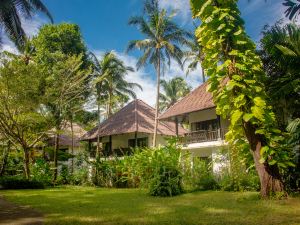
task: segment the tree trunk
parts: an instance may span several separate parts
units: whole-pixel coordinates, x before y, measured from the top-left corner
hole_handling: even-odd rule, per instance
[[[100,157],[100,132],[101,116],[100,107],[99,102],[97,107],[98,117],[98,123],[97,138],[97,144],[96,155],[96,159]]]
[[[55,140],[54,155],[54,159],[53,157],[54,163],[54,167],[53,182],[56,182],[58,173],[58,167],[57,169],[58,163],[58,159],[59,143],[59,129],[56,129]]]
[[[204,84],[206,82],[205,78],[205,74],[204,69],[201,65],[202,73],[202,78]]]
[[[10,143],[11,145],[10,141],[8,141],[7,146],[7,148],[4,148],[2,163],[0,169],[0,177],[4,175],[5,169],[7,164],[9,152],[10,152]]]
[[[72,139],[71,148],[72,159],[71,166],[71,172],[73,175],[74,169],[74,136],[73,121],[73,116],[72,114],[70,122],[71,130],[71,141]]]
[[[161,73],[160,68],[160,55],[158,59],[157,72],[157,87],[156,100],[155,117],[155,122],[153,138],[153,147],[155,147],[157,142],[157,136],[158,120],[159,106],[159,102],[160,86],[160,71]]]
[[[29,150],[27,147],[23,147],[24,153],[24,174],[27,180],[28,178],[29,180],[30,174],[29,159],[30,159]]]
[[[261,136],[257,134],[255,134],[255,127],[250,123],[244,123],[244,127],[246,136],[249,142],[251,151],[255,164],[256,169],[260,180],[261,188],[260,193],[263,198],[267,198],[273,194],[277,192],[281,192],[284,193],[284,186],[280,175],[278,166],[274,165],[275,166],[271,166],[266,163],[263,164],[259,162],[260,158],[261,158],[260,151],[264,144],[263,140]]]

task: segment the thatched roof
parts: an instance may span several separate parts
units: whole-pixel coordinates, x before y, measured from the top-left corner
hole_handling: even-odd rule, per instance
[[[138,132],[143,133],[153,133],[154,129],[155,109],[150,106],[141,100],[138,99],[133,101],[116,113],[106,120],[100,124],[99,135],[101,137],[122,134]],[[159,121],[158,126],[158,134],[172,136],[176,135],[175,127],[175,123],[169,122],[165,122]],[[97,138],[98,126],[95,127],[95,128],[85,134],[80,140],[94,140]],[[179,125],[178,131],[179,135],[182,135],[187,131]]]
[[[172,118],[173,117],[187,114],[189,113],[203,110],[213,108],[216,106],[213,102],[213,98],[211,93],[206,91],[206,90],[208,83],[206,82],[201,85],[186,96],[172,106],[163,113],[160,115],[159,119],[162,120],[167,120]]]
[[[72,146],[72,136],[71,123],[69,122],[64,122],[63,128],[61,132],[60,130],[59,141],[59,145],[63,147]],[[86,132],[79,124],[75,123],[73,123],[73,127],[74,143],[74,147],[79,147],[80,145],[80,137],[86,133]],[[54,146],[55,144],[55,129],[53,129],[49,131],[47,142],[49,146]]]

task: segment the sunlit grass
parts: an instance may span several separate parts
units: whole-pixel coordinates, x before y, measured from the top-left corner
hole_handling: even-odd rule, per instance
[[[46,224],[53,224],[57,225],[64,224],[85,224],[89,225],[96,224],[162,224],[182,225],[191,224],[239,224],[254,225],[258,224],[271,225],[281,224],[288,225],[300,225],[300,198],[290,198],[286,200],[276,201],[271,201],[259,200],[257,193],[240,193],[218,192],[211,191],[190,193],[171,198],[159,198],[148,196],[145,190],[131,189],[104,189],[88,187],[64,187],[60,188],[41,190],[33,190],[1,191],[0,194],[5,196],[8,199],[19,204],[28,205],[44,213],[46,217]]]

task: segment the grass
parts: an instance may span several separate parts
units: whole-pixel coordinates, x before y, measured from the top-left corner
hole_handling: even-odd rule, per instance
[[[248,192],[244,193],[217,192],[211,191],[190,193],[171,198],[159,198],[148,196],[145,190],[131,189],[104,189],[88,187],[64,187],[44,190],[26,190],[0,191],[0,195],[3,195],[7,199],[16,203],[30,206],[44,213],[46,217],[46,224],[60,225],[61,224],[84,224],[88,225],[99,224],[109,225],[112,224],[122,224],[151,225],[158,224],[187,225],[191,224],[226,225],[232,224],[255,225],[259,224],[270,225],[282,224],[285,225],[300,225],[300,198],[290,198],[286,200],[260,200],[257,193]]]

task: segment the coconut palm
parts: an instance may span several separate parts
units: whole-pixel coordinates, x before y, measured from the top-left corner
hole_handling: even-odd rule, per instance
[[[94,68],[94,75],[93,83],[96,96],[98,112],[98,120],[99,126],[101,121],[101,109],[103,109],[103,105],[105,105],[105,110],[108,118],[112,115],[114,106],[118,105],[117,99],[122,104],[131,97],[136,99],[136,95],[134,91],[135,88],[138,88],[142,90],[142,88],[139,84],[135,83],[127,82],[125,77],[128,73],[134,71],[132,67],[127,66],[112,52],[106,52],[100,62],[93,54],[92,56]],[[99,150],[99,137],[98,135],[97,148],[97,153]]]
[[[7,35],[15,44],[19,49],[25,44],[26,40],[26,33],[22,26],[22,18],[30,19],[36,11],[43,12],[53,23],[53,18],[48,10],[41,0],[0,0],[0,27],[4,29]]]
[[[174,77],[174,78],[168,81],[164,80],[161,80],[161,85],[164,93],[160,93],[160,111],[163,111],[167,109],[173,105],[179,100],[183,97],[187,95],[191,90],[191,88],[182,77]]]
[[[286,11],[285,12],[286,17],[288,17],[291,21],[294,17],[295,19],[300,13],[300,1],[298,0],[297,1],[299,2],[297,2],[294,0],[284,0],[284,1],[283,5],[287,7]]]
[[[191,38],[191,34],[180,28],[173,20],[174,13],[168,14],[166,10],[158,8],[158,0],[146,0],[144,7],[144,16],[136,16],[129,19],[129,24],[136,26],[141,33],[146,37],[142,40],[134,40],[129,43],[127,50],[127,52],[135,49],[141,50],[143,54],[139,59],[137,63],[137,70],[148,64],[152,64],[155,68],[157,76],[156,110],[155,117],[154,135],[153,142],[154,147],[156,144],[156,138],[158,121],[159,105],[160,81],[161,72],[163,72],[166,65],[170,66],[172,58],[174,60],[182,67],[182,62],[183,52],[180,47],[187,44],[189,38]]]
[[[203,54],[201,44],[200,46],[195,37],[193,40],[194,41],[189,41],[188,44],[189,50],[184,52],[184,54],[185,58],[184,63],[189,63],[187,69],[187,75],[191,72],[196,70],[200,64],[201,64],[204,59],[204,55]],[[205,81],[205,73],[203,68],[201,66],[202,72],[202,78],[203,84]]]

